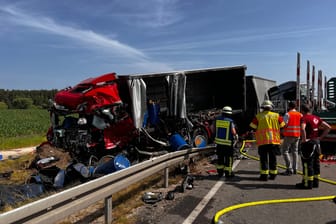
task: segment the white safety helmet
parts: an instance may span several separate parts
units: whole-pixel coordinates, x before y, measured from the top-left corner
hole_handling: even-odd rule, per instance
[[[222,110],[222,112],[228,114],[232,114],[232,108],[229,106],[224,106]]]
[[[270,100],[266,100],[262,103],[261,107],[264,108],[273,109],[273,105],[274,106],[272,102]]]

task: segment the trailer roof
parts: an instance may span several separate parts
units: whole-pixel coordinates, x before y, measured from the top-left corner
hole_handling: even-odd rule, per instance
[[[274,80],[268,79],[261,77],[253,75],[247,75],[246,78],[257,79],[266,81],[275,83],[276,85],[276,81]]]
[[[145,77],[154,77],[172,75],[181,73],[188,74],[198,74],[203,72],[216,71],[231,70],[242,69],[246,70],[248,66],[244,65],[237,65],[235,66],[220,67],[206,68],[190,70],[179,70],[167,72],[151,73],[138,74],[118,75],[118,78],[123,79],[129,79]]]

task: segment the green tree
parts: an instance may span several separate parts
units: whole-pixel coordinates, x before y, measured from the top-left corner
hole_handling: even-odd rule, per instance
[[[23,98],[15,98],[13,101],[13,107],[16,109],[27,109],[32,108],[33,102],[34,101],[30,98],[25,98],[21,97]]]
[[[58,91],[57,89],[47,90],[12,90],[0,89],[0,102],[4,102],[8,107],[8,109],[14,109],[20,107],[20,108],[24,105],[20,104],[22,103],[16,102],[18,104],[14,105],[14,100],[16,100],[20,98],[31,98],[33,102],[33,105],[37,108],[42,108],[47,109],[49,104],[49,99],[53,99],[55,95]]]

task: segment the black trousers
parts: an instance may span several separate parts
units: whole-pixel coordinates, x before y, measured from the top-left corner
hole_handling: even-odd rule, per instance
[[[221,145],[217,144],[216,150],[217,158],[217,170],[226,170],[229,175],[232,173],[232,169],[233,159],[234,150],[233,146]]]
[[[319,177],[320,173],[320,159],[319,157],[321,153],[320,146],[318,141],[311,140],[311,141],[306,142],[301,144],[300,151],[301,158],[302,162],[303,172],[303,179],[306,181],[310,181]]]
[[[258,152],[260,159],[260,174],[262,175],[266,175],[271,174],[275,175],[278,173],[277,168],[277,164],[276,151],[279,147],[279,145],[269,144],[265,145],[262,145],[258,147]]]

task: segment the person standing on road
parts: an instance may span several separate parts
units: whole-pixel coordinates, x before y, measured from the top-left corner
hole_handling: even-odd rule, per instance
[[[286,171],[282,174],[290,176],[297,173],[298,161],[298,152],[299,144],[301,129],[300,123],[302,115],[299,111],[296,110],[296,103],[292,101],[288,103],[288,112],[284,115],[283,119],[286,124],[283,130],[283,137],[284,135],[282,146],[282,152],[286,165]],[[292,157],[291,159],[290,154],[290,152]]]
[[[222,114],[216,118],[215,125],[215,140],[216,146],[217,162],[216,166],[218,175],[218,177],[222,177],[224,173],[226,178],[231,178],[235,176],[232,170],[233,162],[234,147],[234,142],[238,140],[238,137],[235,124],[232,118],[232,109],[229,105],[222,108]]]
[[[270,175],[269,179],[274,180],[278,173],[277,167],[276,152],[280,146],[280,129],[286,125],[283,119],[278,113],[271,111],[273,108],[273,104],[270,100],[266,100],[262,103],[261,107],[264,111],[258,113],[253,119],[249,126],[256,130],[255,136],[258,149],[258,153],[260,157],[260,181],[267,181]]]
[[[317,116],[312,114],[310,105],[304,104],[301,109],[303,116],[301,119],[301,146],[300,150],[303,172],[303,178],[301,183],[296,183],[296,188],[303,189],[307,189],[318,188],[319,184],[320,170],[320,159],[319,157],[321,153],[320,140],[324,138],[329,132],[331,128],[329,124]],[[322,130],[322,133],[319,131]]]

